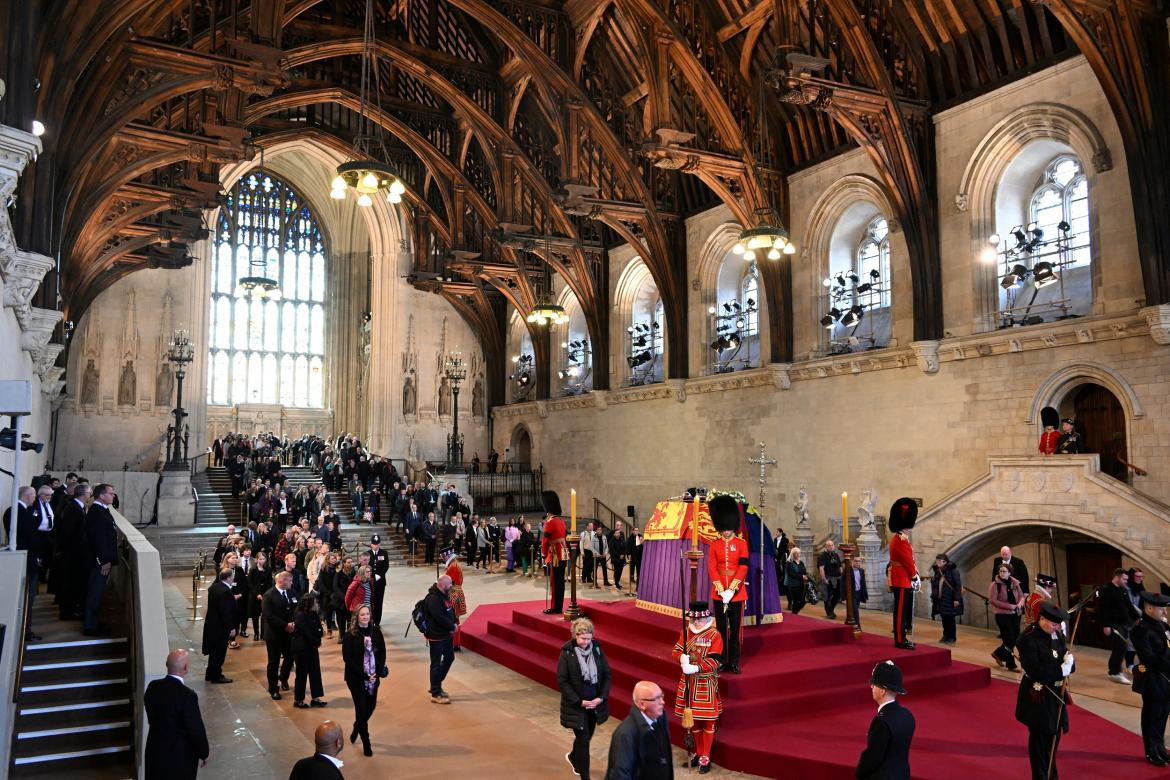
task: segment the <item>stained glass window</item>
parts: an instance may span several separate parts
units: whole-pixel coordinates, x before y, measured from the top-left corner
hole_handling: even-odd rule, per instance
[[[219,216],[211,260],[211,297],[209,312],[208,402],[220,405],[244,403],[280,403],[287,406],[318,407],[324,406],[326,325],[325,306],[327,271],[324,239],[309,205],[287,184],[274,176],[254,172],[241,179],[228,195]],[[264,275],[280,283],[281,302],[254,300],[236,291],[238,279],[261,269],[248,261],[263,261]]]

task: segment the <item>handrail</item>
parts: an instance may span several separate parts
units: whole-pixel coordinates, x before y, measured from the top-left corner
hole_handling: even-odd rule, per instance
[[[197,461],[203,457],[210,457],[212,451],[209,447],[207,450],[192,457],[188,458],[188,462],[190,471],[190,476],[193,477],[197,475]]]
[[[1115,458],[1124,466],[1133,471],[1136,476],[1147,476],[1149,472],[1131,463],[1124,457],[1125,451],[1124,447],[1118,446],[1114,454]]]
[[[193,484],[191,490],[194,502],[193,525],[198,524],[198,513],[200,497],[197,490]]]
[[[26,572],[24,579],[23,597],[21,611],[22,617],[21,621],[20,632],[16,640],[17,653],[12,703],[17,703],[21,687],[22,672],[29,618],[28,599],[28,593],[29,579]],[[26,554],[31,555],[31,550]]]
[[[594,506],[594,515],[600,518],[602,509],[609,513],[609,520],[608,527],[613,528],[616,521],[624,521],[627,519],[612,509],[599,499],[595,497],[593,500]]]

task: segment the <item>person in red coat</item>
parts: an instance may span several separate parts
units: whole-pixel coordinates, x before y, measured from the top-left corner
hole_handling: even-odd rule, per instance
[[[719,537],[708,545],[707,567],[711,585],[711,602],[714,606],[715,620],[725,651],[722,661],[722,670],[740,674],[740,654],[743,611],[748,592],[744,586],[749,564],[749,543],[738,533],[741,522],[739,506],[732,496],[723,495],[713,498],[708,505],[714,527],[719,533]]]
[[[912,650],[916,647],[906,636],[913,631],[913,593],[920,581],[913,555],[913,549],[907,533],[914,526],[917,516],[917,503],[911,498],[900,498],[892,505],[886,527],[893,533],[889,543],[889,584],[894,595],[893,626],[895,647]]]
[[[1057,430],[1059,423],[1059,413],[1053,407],[1044,407],[1041,411],[1041,419],[1043,426],[1043,431],[1040,438],[1038,449],[1041,455],[1052,455],[1056,453],[1061,433]]]
[[[672,658],[680,664],[682,673],[677,686],[674,713],[684,721],[683,725],[693,734],[695,750],[691,755],[691,766],[698,766],[701,774],[710,772],[710,755],[713,744],[716,722],[723,711],[719,692],[718,673],[722,665],[723,641],[711,618],[711,614],[706,601],[692,601],[686,613],[687,625],[674,646]],[[687,724],[688,714],[693,723]]]
[[[558,494],[554,491],[542,491],[542,504],[546,513],[541,542],[541,549],[546,567],[547,576],[551,579],[552,605],[544,610],[544,614],[560,614],[563,610],[566,563],[568,557],[567,538],[567,531],[561,516],[561,505]]]
[[[454,612],[456,627],[453,640],[454,650],[459,651],[461,646],[461,632],[459,627],[462,617],[468,613],[466,598],[463,588],[464,578],[458,562],[458,556],[454,548],[448,548],[440,553],[440,560],[444,561],[445,573],[452,579],[452,586],[448,593],[448,598],[452,605]]]

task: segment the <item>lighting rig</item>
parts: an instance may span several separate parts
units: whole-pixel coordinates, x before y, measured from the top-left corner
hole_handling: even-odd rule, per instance
[[[1077,262],[1076,251],[1086,248],[1087,244],[1078,242],[1067,221],[1060,221],[1056,227],[1056,235],[1046,239],[1044,230],[1034,222],[1016,226],[1003,235],[996,233],[989,237],[986,259],[997,263],[1001,269],[1000,286],[1003,291],[999,329],[1038,324],[1045,321],[1045,314],[1055,321],[1079,316],[1069,312],[1070,300],[1065,296],[1064,273]],[[1036,303],[1040,290],[1054,284],[1059,286],[1054,298]],[[1026,295],[1030,283],[1030,295]]]
[[[588,337],[567,342],[562,342],[561,346],[564,351],[564,359],[565,367],[557,373],[558,378],[564,382],[563,394],[567,396],[580,394],[586,391],[586,383],[592,372],[591,357],[591,348]]]
[[[880,308],[882,295],[886,290],[882,283],[880,270],[872,269],[862,277],[852,269],[832,273],[823,280],[830,308],[820,320],[820,324],[829,332],[831,354],[846,354],[865,344],[864,349],[873,349],[877,347],[871,320],[868,334],[859,336],[857,332],[868,310]]]
[[[662,351],[662,333],[658,321],[649,321],[632,325],[627,328],[627,335],[630,343],[627,360],[631,373],[628,384],[633,387],[655,382],[654,371],[657,360]]]
[[[513,401],[525,401],[535,385],[535,361],[533,355],[528,353],[512,356],[513,370],[508,379],[514,383]]]
[[[712,373],[727,373],[736,370],[737,366],[741,369],[753,368],[750,353],[739,358],[739,354],[745,342],[757,334],[759,309],[756,300],[749,297],[743,304],[733,299],[708,308],[708,314],[712,321],[712,331],[715,337],[709,346],[713,352],[712,363]]]

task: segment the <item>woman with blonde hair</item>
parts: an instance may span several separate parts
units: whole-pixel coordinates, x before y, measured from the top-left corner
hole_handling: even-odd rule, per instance
[[[588,618],[578,618],[572,622],[571,637],[562,648],[558,659],[557,678],[561,693],[560,718],[561,726],[573,730],[574,738],[572,749],[565,757],[575,773],[588,780],[590,767],[589,745],[596,726],[608,719],[608,699],[611,683],[610,666],[599,642],[594,640],[594,625]]]
[[[794,547],[790,550],[784,569],[784,585],[787,597],[789,610],[794,614],[798,614],[805,604],[805,597],[808,581],[807,569],[801,558],[801,551],[798,547]]]

